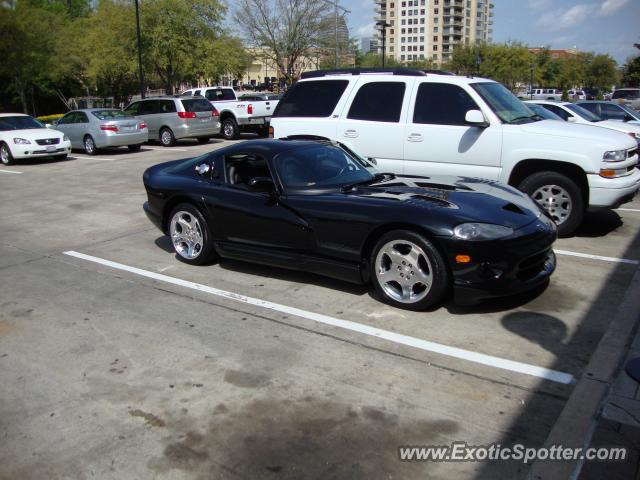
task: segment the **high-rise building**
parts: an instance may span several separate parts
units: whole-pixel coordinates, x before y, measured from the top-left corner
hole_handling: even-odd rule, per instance
[[[384,42],[387,57],[392,57],[401,62],[430,59],[439,64],[450,59],[453,52],[454,45],[461,44],[487,43],[491,42],[493,18],[493,4],[486,0],[375,0],[376,23],[378,43],[381,52]],[[387,33],[384,41],[382,41],[383,32]]]

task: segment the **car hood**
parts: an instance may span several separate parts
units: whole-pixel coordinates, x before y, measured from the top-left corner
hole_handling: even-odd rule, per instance
[[[397,176],[397,177],[357,188],[354,194],[365,197],[397,201],[416,208],[445,209],[455,214],[459,222],[484,222],[502,225],[517,229],[536,221],[543,212],[530,197],[509,186],[493,181],[467,177],[441,176],[428,177],[424,176]]]
[[[595,126],[602,122],[590,124],[577,124],[566,122],[560,122],[552,120],[544,120],[521,125],[522,131],[533,134],[546,135],[570,138],[615,146],[619,145],[621,141],[628,144],[631,137],[621,137],[621,132],[612,130],[611,127],[603,128]],[[620,146],[620,148],[632,148],[632,144],[627,146]]]
[[[604,121],[594,122],[593,125],[606,128],[617,130],[622,132],[635,133],[640,133],[640,126],[631,124],[631,122],[625,122],[610,120],[602,120]]]
[[[64,134],[58,130],[47,128],[38,128],[34,129],[10,130],[0,132],[4,136],[8,137],[12,137],[23,138],[29,140],[34,140],[50,138],[62,138]]]

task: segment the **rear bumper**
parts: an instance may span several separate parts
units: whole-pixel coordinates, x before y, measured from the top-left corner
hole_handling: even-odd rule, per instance
[[[143,131],[132,133],[114,133],[108,132],[104,135],[96,136],[95,140],[97,148],[119,147],[121,146],[136,145],[144,143],[148,141],[148,129]]]
[[[238,125],[242,127],[250,127],[248,126],[257,127],[264,126],[269,124],[271,116],[266,116],[262,117],[250,117],[238,118],[237,121]]]
[[[33,143],[25,145],[10,145],[11,152],[14,158],[19,159],[40,158],[44,158],[61,155],[65,155],[71,153],[71,145],[70,141],[63,141],[58,144],[50,146],[54,148],[47,149],[47,146],[38,145],[37,143]]]
[[[202,126],[182,124],[175,126],[172,130],[176,139],[187,138],[207,137],[214,136],[220,133],[220,122],[216,119],[209,125]]]
[[[588,175],[589,191],[589,207],[616,207],[623,203],[630,201],[637,192],[640,187],[640,169],[636,169],[633,173],[624,177],[608,179],[600,177],[599,175]]]

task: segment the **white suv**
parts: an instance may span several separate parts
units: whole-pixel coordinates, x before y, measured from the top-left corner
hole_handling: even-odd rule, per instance
[[[278,105],[271,122],[272,136],[315,135],[337,140],[363,155],[375,158],[381,170],[407,174],[425,175],[444,174],[498,180],[517,187],[529,194],[545,208],[558,224],[559,234],[568,236],[581,224],[586,206],[612,207],[632,199],[640,186],[640,170],[635,167],[638,162],[638,146],[630,136],[611,130],[585,125],[569,124],[541,119],[502,85],[492,80],[423,72],[409,69],[397,69],[392,71],[309,72],[287,92]]]

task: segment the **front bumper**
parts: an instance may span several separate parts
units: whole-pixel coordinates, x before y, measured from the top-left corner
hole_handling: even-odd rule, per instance
[[[10,147],[13,157],[17,159],[44,158],[69,154],[71,151],[71,145],[70,141],[63,141],[58,144],[47,146],[39,145],[34,142],[25,145],[19,144],[12,144]]]
[[[623,177],[615,178],[604,178],[594,174],[588,175],[589,191],[589,207],[616,207],[623,203],[632,199],[640,187],[640,169],[635,168],[632,174]]]
[[[481,242],[465,242],[452,239],[445,240],[445,249],[449,254],[448,260],[453,276],[454,299],[457,303],[466,304],[489,298],[508,296],[532,290],[546,283],[556,269],[556,258],[551,246],[556,238],[556,232],[547,226],[545,222],[537,221],[517,231],[516,235],[504,240]],[[471,257],[471,263],[458,264],[455,259],[456,255],[467,255]]]

